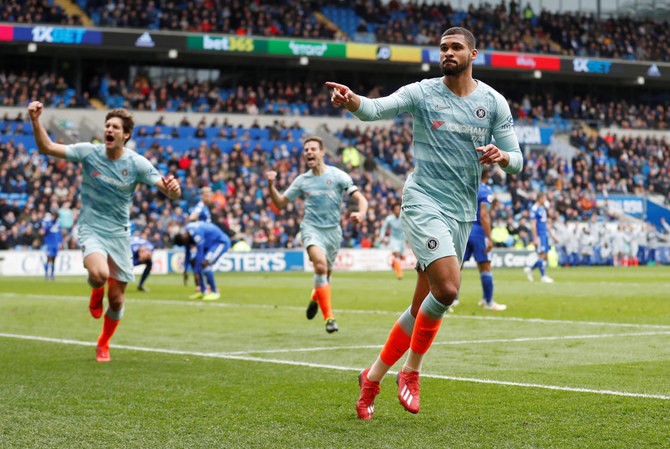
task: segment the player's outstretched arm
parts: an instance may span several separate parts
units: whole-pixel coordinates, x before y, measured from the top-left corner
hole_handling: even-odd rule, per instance
[[[359,96],[352,91],[348,86],[333,82],[325,82],[326,86],[333,89],[331,97],[331,103],[336,107],[344,107],[351,112],[355,112],[359,109],[361,101]]]
[[[277,175],[277,171],[271,170],[267,172],[266,171],[265,176],[268,182],[268,186],[271,200],[275,206],[281,209],[287,205],[290,201],[286,196],[282,194],[276,189],[275,182]]]
[[[61,144],[56,143],[51,140],[46,130],[41,123],[40,118],[44,108],[43,104],[38,101],[32,101],[28,107],[28,113],[31,120],[35,142],[38,148],[39,153],[64,159],[66,156],[66,146]]]
[[[372,121],[384,119],[391,119],[404,112],[413,113],[420,96],[420,89],[417,82],[403,87],[391,95],[374,99],[370,99],[366,97],[357,95],[348,86],[333,82],[325,82],[326,86],[333,89],[331,96],[331,102],[335,107],[339,107],[343,106],[359,119],[365,121]]]

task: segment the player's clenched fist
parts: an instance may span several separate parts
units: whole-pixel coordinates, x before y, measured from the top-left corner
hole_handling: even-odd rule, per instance
[[[358,212],[354,212],[350,214],[350,216],[351,220],[355,223],[358,224],[362,223],[365,217],[360,213]]]
[[[180,183],[177,178],[176,178],[171,174],[165,177],[162,177],[165,189],[167,190],[168,196],[171,199],[178,199],[181,195]]]
[[[29,104],[28,108],[28,112],[31,119],[34,120],[38,118],[41,114],[43,110],[44,107],[42,103],[38,101],[34,101]]]
[[[276,179],[277,175],[277,172],[273,170],[272,170],[265,172],[265,176],[268,181],[268,182],[272,184]]]

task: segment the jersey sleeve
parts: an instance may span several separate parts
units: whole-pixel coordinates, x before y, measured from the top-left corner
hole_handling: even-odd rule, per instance
[[[418,82],[416,82],[402,87],[391,95],[377,99],[370,99],[366,97],[360,96],[360,105],[358,110],[352,114],[363,121],[370,121],[393,118],[398,115],[405,112],[413,113],[417,104],[419,103],[421,96],[421,89]]]
[[[488,209],[489,208],[493,198],[493,194],[492,191],[488,188],[483,188],[479,197],[479,203]]]
[[[354,184],[353,180],[349,174],[341,170],[339,170],[338,174],[339,182],[342,192],[346,192],[348,195],[352,194],[359,189]]]
[[[135,159],[137,165],[138,173],[138,181],[148,185],[155,185],[161,178],[161,176],[151,162],[141,155],[137,155]]]
[[[66,160],[73,162],[79,162],[81,161],[95,150],[95,145],[91,143],[85,142],[75,143],[77,144],[66,145]]]
[[[284,196],[291,201],[299,197],[304,199],[303,180],[303,175],[299,176],[292,182],[284,193]]]
[[[505,173],[515,174],[521,172],[523,165],[523,158],[518,140],[514,130],[514,121],[508,103],[502,95],[496,94],[496,109],[495,120],[492,127],[492,133],[498,147],[502,150],[508,153],[510,158],[509,163],[506,167],[500,167]]]

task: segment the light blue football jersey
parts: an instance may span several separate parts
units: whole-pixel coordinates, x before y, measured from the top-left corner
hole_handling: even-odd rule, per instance
[[[351,177],[343,171],[335,167],[326,165],[325,172],[318,177],[310,170],[300,175],[293,181],[284,194],[291,201],[299,197],[305,202],[303,224],[321,228],[327,228],[338,227],[340,222],[342,201],[344,193],[351,194],[357,190]]]
[[[361,105],[354,115],[365,121],[392,118],[406,111],[413,115],[413,139],[415,158],[415,170],[408,177],[405,188],[417,186],[442,206],[445,214],[459,221],[476,221],[477,193],[481,175],[481,166],[476,148],[491,143],[494,137],[498,147],[510,154],[510,161],[507,167],[501,168],[508,173],[518,173],[522,169],[523,161],[510,109],[504,97],[480,80],[476,89],[466,97],[458,97],[446,86],[442,77],[424,80],[404,86],[390,96],[378,99],[361,98]]]
[[[380,237],[385,237],[387,229],[391,230],[390,231],[390,239],[404,241],[405,239],[404,232],[402,226],[400,217],[396,217],[394,214],[390,214],[384,219],[380,233]]]
[[[86,226],[98,234],[113,237],[128,236],[130,227],[129,218],[133,194],[138,183],[142,182],[149,185],[154,185],[162,178],[156,169],[147,159],[131,150],[125,149],[121,157],[117,160],[111,160],[107,157],[104,144],[79,143],[66,146],[66,157],[68,161],[81,162],[83,167],[82,196],[82,205],[78,222],[78,226]]]

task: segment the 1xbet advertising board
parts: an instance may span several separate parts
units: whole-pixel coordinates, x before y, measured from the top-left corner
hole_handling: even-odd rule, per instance
[[[69,45],[102,45],[102,32],[83,28],[69,27],[60,27],[44,25],[28,27],[20,26],[13,27],[13,41],[22,41],[38,43]]]

